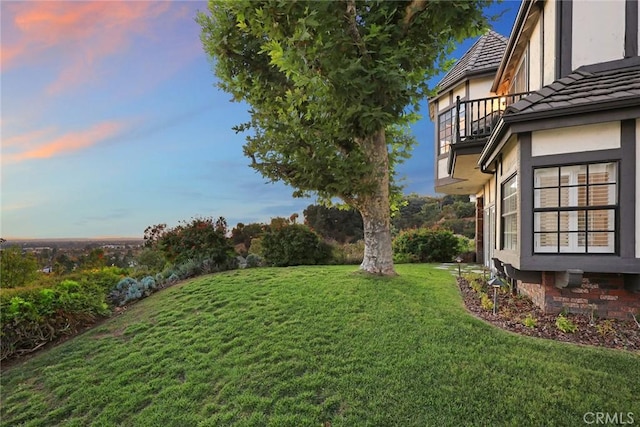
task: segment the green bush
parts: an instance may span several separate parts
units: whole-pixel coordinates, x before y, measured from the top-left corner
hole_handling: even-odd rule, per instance
[[[575,333],[577,330],[577,325],[572,321],[566,317],[562,314],[560,314],[556,319],[555,326],[561,331],[565,333]]]
[[[150,272],[158,272],[163,270],[167,261],[163,253],[159,250],[149,247],[143,249],[137,257],[138,268],[145,269]]]
[[[253,268],[261,266],[263,262],[262,258],[259,255],[250,253],[246,258],[246,268]]]
[[[162,230],[151,247],[159,249],[170,262],[177,264],[189,263],[191,261],[200,264],[206,259],[212,266],[216,265],[218,270],[228,269],[232,264],[229,259],[236,257],[227,237],[226,221],[221,217],[214,221],[212,218],[195,218],[188,222],[183,222],[174,228]]]
[[[106,316],[109,312],[103,291],[98,285],[89,283],[82,283],[72,280],[65,280],[50,288],[27,287],[7,290],[0,289],[0,318],[2,326],[0,333],[0,361],[12,356],[31,352],[47,343],[60,337],[77,331],[79,327],[93,323],[98,316]]]
[[[451,231],[420,228],[400,232],[393,242],[394,260],[399,259],[404,259],[410,262],[450,262],[459,254],[464,251],[464,242],[453,234]]]
[[[321,241],[317,234],[312,231],[306,226],[298,224],[291,224],[277,229],[273,229],[267,232],[262,239],[262,250],[265,262],[269,265],[276,266],[311,265],[327,263],[331,257],[331,247],[327,244]]]
[[[5,288],[22,287],[34,280],[38,274],[38,265],[35,256],[31,253],[23,253],[21,247],[13,245],[0,251],[0,287]]]

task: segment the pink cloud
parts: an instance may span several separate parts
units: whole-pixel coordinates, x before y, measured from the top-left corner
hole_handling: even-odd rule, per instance
[[[29,148],[20,151],[11,153],[3,156],[3,160],[10,163],[19,162],[31,159],[48,158],[80,150],[100,143],[120,133],[125,127],[124,123],[112,121],[105,121],[97,124],[85,130],[67,133],[52,140],[45,141],[44,143],[34,143],[30,138],[39,138],[45,131],[37,131],[22,135],[13,137],[14,147],[17,142]]]
[[[152,38],[154,29],[153,20],[169,11],[171,3],[164,1],[140,1],[48,2],[44,1],[12,3],[3,10],[3,14],[9,12],[11,25],[2,41],[2,65],[3,69],[45,61],[48,55],[53,55],[60,69],[55,78],[47,89],[48,94],[57,93],[71,87],[96,80],[100,60],[126,51],[135,36],[140,35]]]

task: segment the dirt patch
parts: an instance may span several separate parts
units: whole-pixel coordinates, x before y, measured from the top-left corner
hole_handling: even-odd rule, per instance
[[[589,315],[568,313],[563,315],[568,322],[560,323],[567,329],[575,325],[575,332],[563,332],[557,324],[558,315],[545,314],[526,296],[512,294],[508,289],[503,288],[497,292],[497,301],[495,315],[492,304],[494,299],[493,289],[486,285],[475,282],[470,283],[465,277],[458,278],[458,284],[466,306],[469,311],[476,316],[498,327],[518,334],[579,344],[625,350],[640,353],[640,326],[633,320],[602,319]],[[486,296],[483,303],[482,296],[483,292]]]

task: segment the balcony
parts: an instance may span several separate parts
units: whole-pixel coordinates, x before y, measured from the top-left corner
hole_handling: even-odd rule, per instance
[[[440,115],[438,121],[441,153],[438,161],[437,170],[436,191],[449,194],[473,194],[479,190],[488,177],[480,171],[477,163],[483,148],[508,106],[513,104],[529,94],[528,92],[463,101],[458,96],[454,107]],[[448,157],[443,156],[448,151]]]
[[[458,96],[456,100],[455,128],[456,132],[454,144],[451,148],[455,150],[455,144],[461,143],[484,142],[488,138],[506,109],[510,105],[529,95],[529,92],[484,98],[466,101],[461,101]]]

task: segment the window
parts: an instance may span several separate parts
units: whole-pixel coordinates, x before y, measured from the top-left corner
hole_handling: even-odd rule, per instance
[[[502,219],[502,234],[503,238],[502,243],[502,248],[505,249],[516,250],[518,241],[517,230],[517,175],[515,175],[503,183],[502,188],[502,207],[501,211]]]
[[[610,162],[553,167],[534,169],[534,253],[615,253],[615,228],[618,206],[617,191],[617,163]]]
[[[450,146],[453,142],[455,125],[454,118],[454,109],[452,108],[439,116],[439,154],[444,154],[449,152]]]

